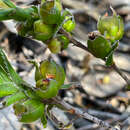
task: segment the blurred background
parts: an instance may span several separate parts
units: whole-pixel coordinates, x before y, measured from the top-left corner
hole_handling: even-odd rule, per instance
[[[66,83],[73,82],[79,82],[81,87],[72,90],[60,91],[59,96],[67,102],[86,111],[90,114],[95,116],[113,125],[122,130],[130,130],[130,91],[124,91],[125,82],[112,68],[108,68],[105,66],[103,61],[94,57],[90,54],[70,44],[68,48],[60,53],[56,55],[51,54],[50,52],[43,43],[19,36],[16,34],[15,25],[14,21],[7,21],[3,22],[0,22],[0,45],[5,51],[11,63],[16,70],[23,79],[32,84],[35,85],[34,76],[34,67],[27,60],[34,59],[39,62],[45,59],[50,58],[54,59],[57,63],[62,65],[65,69],[66,73]],[[73,36],[80,41],[86,46],[87,36],[88,33],[97,29],[97,21],[100,16],[105,14],[106,12],[111,13],[110,6],[114,8],[118,14],[122,16],[125,24],[125,32],[124,37],[120,41],[119,46],[114,55],[114,59],[117,65],[121,70],[124,74],[125,73],[130,80],[130,0],[61,0],[64,8],[69,8],[75,17],[76,23],[76,27],[73,32]],[[38,121],[32,124],[22,124],[18,122],[15,116],[11,107],[8,107],[0,112],[0,130],[40,130],[44,129]],[[55,108],[53,111],[56,116],[61,121],[66,124],[73,119],[73,125],[68,130],[105,130],[105,128],[101,128],[97,127],[94,123],[88,121],[81,118],[78,118],[67,113],[65,113]],[[28,6],[32,4],[36,4],[37,2],[33,0],[12,0],[18,5],[22,7]],[[53,122],[49,120],[46,130],[58,130]]]

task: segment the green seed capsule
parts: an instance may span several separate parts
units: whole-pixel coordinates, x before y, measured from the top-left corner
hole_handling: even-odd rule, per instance
[[[53,26],[52,25],[48,25],[44,24],[41,20],[39,20],[35,22],[34,25],[34,34],[35,36],[34,37],[38,40],[45,41],[51,38],[53,34]]]
[[[57,40],[59,39],[55,38],[53,39],[48,43],[48,47],[51,52],[56,54],[57,53],[61,51],[61,42]]]
[[[16,116],[19,116],[28,110],[26,108],[23,104],[17,103],[13,105],[14,112]]]
[[[42,90],[46,90],[49,83],[50,82],[45,79],[46,80],[42,79],[41,79],[36,82],[36,87],[42,89]]]
[[[61,48],[62,50],[67,48],[69,44],[69,39],[63,35],[59,36],[57,38],[61,43]]]
[[[50,78],[56,80],[58,83],[58,87],[60,87],[63,83],[64,85],[65,75],[64,69],[53,61],[50,61],[46,60],[42,62],[40,66],[40,71],[43,77],[43,79]]]
[[[44,104],[37,100],[31,99],[24,101],[16,104],[15,103],[13,107],[15,112],[15,113],[18,117],[20,122],[26,123],[30,123],[35,121],[41,118],[41,117],[44,113],[44,106],[45,108]]]
[[[46,90],[41,89],[37,89],[36,92],[36,94],[40,97],[44,99],[46,99],[54,97],[58,94],[59,89],[58,86],[58,82],[55,80],[50,80],[48,85],[47,86],[46,84],[47,88]]]
[[[75,21],[70,19],[71,20],[68,20],[66,19],[69,19],[69,16],[67,16],[64,18],[68,21],[66,21],[63,25],[63,28],[68,32],[72,32],[74,30],[75,26],[76,26]]]
[[[122,18],[118,15],[114,14],[116,13],[114,11],[112,16],[102,16],[99,20],[97,26],[97,27],[101,34],[105,36],[105,38],[109,40],[113,43],[114,41],[119,40],[121,39],[124,33],[124,24]]]
[[[40,7],[40,14],[41,18],[45,24],[56,24],[60,21],[61,17],[61,13],[62,7],[61,3],[56,0],[52,0],[54,1],[47,1],[43,3]]]
[[[87,43],[88,44],[88,48],[89,50],[95,57],[103,59],[106,57],[107,57],[107,56],[111,50],[111,43],[102,36],[98,36],[93,40],[89,39]]]

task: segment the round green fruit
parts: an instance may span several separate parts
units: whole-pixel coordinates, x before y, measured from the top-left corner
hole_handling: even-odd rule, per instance
[[[14,112],[16,116],[19,116],[24,113],[28,111],[27,110],[25,106],[21,103],[17,103],[13,105]]]
[[[56,38],[53,39],[48,43],[48,47],[51,52],[56,54],[57,53],[61,51],[61,42]]]
[[[69,40],[66,36],[62,35],[57,37],[58,39],[61,43],[61,50],[66,49],[67,48],[69,44]]]
[[[57,81],[58,83],[58,87],[59,87],[64,84],[65,76],[65,74],[64,69],[53,61],[50,61],[46,60],[42,62],[40,66],[40,71],[44,80],[45,79],[49,76],[47,75],[53,75],[53,79]]]
[[[40,14],[42,21],[46,24],[56,24],[60,21],[61,17],[61,13],[62,7],[61,3],[56,0],[52,0],[54,1],[47,1],[42,4],[41,3],[40,10]]]
[[[109,40],[113,43],[114,41],[119,40],[123,37],[124,31],[124,25],[123,21],[121,17],[115,14],[112,16],[104,16],[100,18],[98,22],[97,27],[101,34],[105,36],[105,38]]]
[[[97,36],[96,38],[92,40],[90,38],[87,43],[88,45],[88,49],[95,57],[103,59],[106,57],[107,57],[107,56],[111,50],[111,43],[102,36]]]
[[[53,26],[51,25],[44,24],[42,20],[39,20],[35,22],[34,25],[34,37],[38,40],[45,41],[51,38],[53,34]]]
[[[68,32],[72,32],[74,30],[75,26],[76,26],[75,21],[70,19],[71,20],[67,20],[69,19],[69,16],[66,16],[65,18],[67,21],[63,24],[63,28]]]

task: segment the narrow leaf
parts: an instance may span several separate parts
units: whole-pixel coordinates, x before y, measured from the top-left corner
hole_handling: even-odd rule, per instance
[[[0,1],[0,8],[4,8],[5,9],[10,8],[1,0]]]
[[[12,8],[16,8],[16,5],[12,2],[9,0],[2,0],[8,7]]]
[[[30,123],[39,119],[40,117],[41,119],[41,117],[44,113],[44,106],[45,108],[44,104],[39,101],[35,100],[29,100],[24,104],[27,109],[27,112],[26,112],[22,114],[20,119],[19,120],[20,122],[29,123]]]
[[[10,96],[6,98],[4,102],[5,102],[5,106],[8,106],[15,103],[16,102],[26,98],[25,94],[23,93],[25,92],[20,92],[22,91],[15,93],[15,94]]]
[[[1,83],[0,86],[0,97],[2,97],[10,95],[17,92],[18,90],[16,84],[15,84],[12,82],[4,82],[6,83]]]
[[[8,75],[12,80],[13,81],[17,84],[21,84],[23,81],[15,71],[9,62],[5,54],[1,48],[0,49],[0,64],[6,72]]]
[[[11,80],[6,72],[0,64],[0,83],[7,82],[12,82],[12,80]]]

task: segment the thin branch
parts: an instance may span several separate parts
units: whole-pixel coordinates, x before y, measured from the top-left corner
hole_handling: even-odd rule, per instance
[[[123,73],[122,72],[117,66],[114,62],[114,64],[112,66],[113,69],[126,81],[127,85],[130,85],[130,81],[127,76]]]
[[[125,113],[121,115],[117,118],[105,120],[111,124],[115,124],[116,122],[120,123],[119,122],[127,119],[130,115],[129,113]],[[82,127],[81,127],[78,129],[76,130],[93,130],[91,129],[96,130],[100,127],[96,124],[89,124],[91,125],[86,125]]]
[[[88,52],[89,52],[88,48],[85,46],[80,42],[73,38],[71,34],[62,29],[60,29],[60,33],[64,34],[74,45]]]
[[[72,37],[70,33],[66,32],[64,29],[60,29],[60,33],[64,34],[70,41],[71,42],[76,46],[88,52],[89,52],[88,47],[84,46],[83,44]],[[117,67],[115,63],[112,65],[112,68],[124,79],[128,86],[129,84],[130,86],[130,81],[125,74],[121,72],[121,70]]]
[[[89,124],[91,125],[86,125],[77,129],[78,130],[93,130],[98,128],[98,125],[96,124]]]
[[[91,121],[97,124],[98,126],[108,128],[106,129],[118,130],[112,126],[108,123],[101,120],[89,114],[88,113],[81,110],[70,105],[64,101],[58,98],[54,98],[52,99],[53,101],[54,102],[60,105],[66,110],[68,110],[66,111],[72,114],[74,114],[78,116]]]

